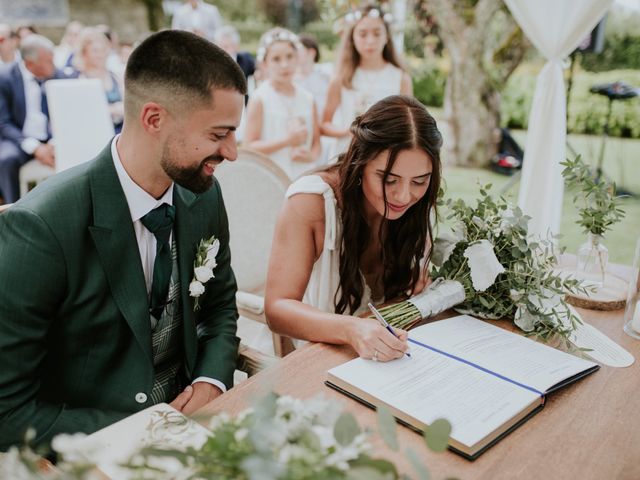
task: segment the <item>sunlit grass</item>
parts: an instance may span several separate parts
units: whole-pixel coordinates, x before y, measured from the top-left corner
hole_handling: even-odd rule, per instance
[[[636,242],[640,237],[640,140],[609,138],[606,144],[603,166],[603,172],[621,188],[635,193],[634,197],[622,199],[622,207],[626,213],[626,217],[605,235],[605,243],[610,253],[610,261],[617,263],[632,264]],[[479,197],[478,184],[492,183],[494,195],[500,193],[508,184],[510,177],[498,174],[486,169],[476,169],[445,166],[443,176],[445,183],[447,197],[464,199],[468,203]],[[573,191],[565,191],[562,208],[562,217],[560,246],[566,247],[567,252],[575,253],[579,245],[586,241],[586,236],[575,222],[578,218],[577,210],[573,203]],[[599,155],[601,144],[601,136],[569,135],[569,143],[576,153],[581,154],[584,160],[595,166]],[[515,204],[518,196],[519,182],[515,182],[503,195]],[[521,146],[525,146],[526,132],[522,131],[511,132]],[[441,110],[430,109],[436,118],[442,118]]]

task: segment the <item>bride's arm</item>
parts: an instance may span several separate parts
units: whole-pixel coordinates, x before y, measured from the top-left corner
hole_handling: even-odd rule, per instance
[[[390,334],[373,319],[356,317],[323,312],[302,302],[314,264],[322,251],[324,236],[324,200],[322,196],[310,194],[298,194],[286,200],[277,223],[270,260],[265,297],[265,311],[270,328],[275,332],[292,337],[318,342],[351,345],[359,355],[371,359],[376,349],[380,360],[388,360],[402,356],[406,348],[406,335],[401,334],[401,341]]]

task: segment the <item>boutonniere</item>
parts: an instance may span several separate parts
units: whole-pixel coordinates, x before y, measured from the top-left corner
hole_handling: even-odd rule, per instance
[[[194,311],[196,311],[200,308],[199,303],[199,298],[205,291],[205,283],[214,278],[213,269],[217,266],[216,257],[218,253],[220,245],[219,240],[212,236],[208,239],[202,239],[198,247],[194,264],[194,274],[191,282],[189,286],[189,290],[190,296],[195,298]]]

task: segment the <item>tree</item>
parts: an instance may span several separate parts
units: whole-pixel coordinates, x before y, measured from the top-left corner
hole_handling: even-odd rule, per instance
[[[162,6],[162,0],[140,0],[145,6],[147,10],[147,18],[150,31],[157,31],[164,26],[165,18]]]
[[[500,124],[500,105],[499,94],[509,77],[523,58],[529,45],[521,30],[511,16],[501,0],[417,0],[416,11],[418,18],[428,18],[437,24],[438,33],[450,57],[450,72],[446,83],[444,104],[445,116],[450,135],[445,145],[445,157],[449,163],[466,166],[486,166],[497,150],[496,130]]]
[[[316,0],[260,0],[259,4],[270,23],[280,26],[285,26],[294,31],[298,31],[306,24],[319,18],[319,11]]]

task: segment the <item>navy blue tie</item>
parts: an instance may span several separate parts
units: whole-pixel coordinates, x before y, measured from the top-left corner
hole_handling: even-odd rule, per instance
[[[35,79],[40,88],[41,94],[41,103],[40,105],[42,113],[47,117],[47,137],[51,139],[51,132],[49,118],[49,114],[48,103],[46,95],[45,87],[44,86],[45,80]]]

